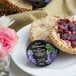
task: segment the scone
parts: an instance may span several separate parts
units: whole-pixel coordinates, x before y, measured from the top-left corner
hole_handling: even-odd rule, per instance
[[[51,41],[53,45],[54,45],[62,51],[70,54],[76,54],[76,20],[72,18],[66,18],[62,19],[59,19],[56,23],[56,24],[51,31],[50,36]]]
[[[50,36],[50,32],[53,26],[54,24],[55,26],[55,22],[59,19],[59,17],[51,16],[50,17],[46,17],[39,20],[35,21],[31,24],[30,33],[30,39],[31,41],[38,40],[38,39],[45,40],[49,42],[51,42]]]
[[[11,10],[15,12],[21,12],[28,11],[32,10],[32,4],[31,4],[26,0],[0,0],[0,3]]]

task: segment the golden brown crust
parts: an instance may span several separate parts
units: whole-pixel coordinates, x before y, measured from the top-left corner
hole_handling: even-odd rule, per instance
[[[50,33],[50,38],[53,45],[60,49],[61,51],[71,54],[76,54],[76,48],[72,48],[69,41],[67,42],[61,39],[60,38],[59,34],[57,32],[57,28],[58,28],[57,24],[53,27],[53,31],[52,29]],[[69,18],[69,20],[74,20],[71,18]]]
[[[8,0],[0,0],[0,3],[7,7],[11,10],[13,11],[20,12],[28,11],[32,10],[32,6],[29,2],[28,5],[30,7],[27,7],[23,8],[16,5],[10,2],[12,1]]]
[[[8,9],[0,9],[0,16],[4,15],[8,15],[14,13]]]
[[[0,16],[4,15],[8,15],[13,13],[14,12],[10,11],[10,9],[9,9],[2,4],[0,2]]]

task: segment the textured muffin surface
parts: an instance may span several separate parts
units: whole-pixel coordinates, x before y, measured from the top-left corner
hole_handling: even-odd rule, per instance
[[[52,42],[56,47],[65,52],[72,54],[76,54],[76,21],[71,18],[67,19],[61,19],[58,21],[57,22],[55,26],[54,25],[53,29],[50,34],[50,38]]]
[[[30,35],[30,37],[31,41],[40,39],[45,40],[49,42],[51,42],[50,36],[50,32],[53,26],[53,24],[54,26],[57,18],[53,17],[45,17],[47,18],[42,18],[42,19],[35,21],[31,24]]]

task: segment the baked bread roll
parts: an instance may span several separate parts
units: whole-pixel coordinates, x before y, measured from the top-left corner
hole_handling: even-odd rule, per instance
[[[1,9],[0,7],[0,16],[4,15],[8,15],[14,13],[8,9]]]
[[[76,20],[72,18],[66,18],[62,19],[57,20],[57,22],[56,22],[54,27],[53,28],[50,33],[50,38],[53,45],[54,45],[62,51],[70,54],[76,54]]]
[[[51,42],[50,36],[50,32],[53,26],[54,24],[55,26],[55,23],[58,19],[58,17],[50,16],[51,17],[46,17],[39,20],[34,21],[31,25],[30,32],[30,39],[31,41],[41,39],[41,40],[45,40],[49,42]]]
[[[28,2],[26,1],[28,0],[0,0],[0,3],[9,8],[9,9],[14,11],[15,12],[21,12],[28,11],[32,10],[32,5]]]
[[[2,4],[0,2],[0,16],[4,15],[5,14],[6,15],[14,13],[11,11],[9,10],[11,9],[9,9]]]

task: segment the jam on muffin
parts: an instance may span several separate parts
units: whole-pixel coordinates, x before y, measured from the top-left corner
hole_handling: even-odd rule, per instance
[[[58,48],[64,52],[66,52],[72,54],[76,54],[76,21],[74,19],[70,18],[63,18],[65,19],[60,19],[58,20],[53,28],[53,29],[50,34],[50,37],[53,44]]]

